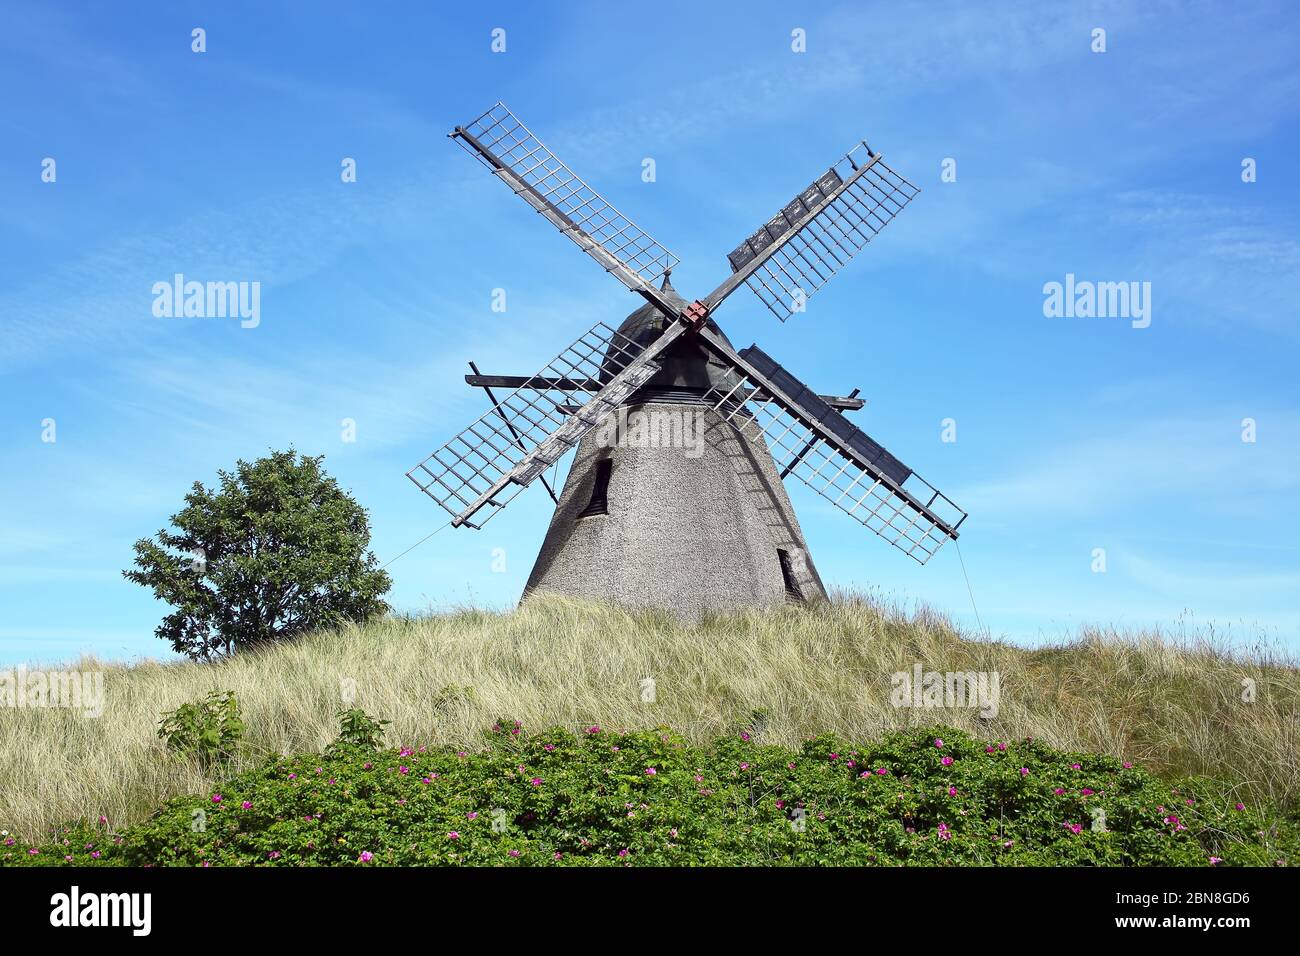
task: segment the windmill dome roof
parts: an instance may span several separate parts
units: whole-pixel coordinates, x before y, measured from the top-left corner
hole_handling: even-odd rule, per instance
[[[660,357],[662,368],[633,398],[633,402],[650,400],[667,401],[697,398],[712,388],[730,389],[740,381],[733,369],[721,364],[691,336],[687,335],[674,342]],[[642,348],[650,346],[665,329],[669,320],[654,304],[647,303],[630,314],[618,328],[619,335],[628,338]],[[674,290],[666,276],[661,290],[670,303],[680,309],[690,304]],[[711,317],[706,320],[707,327],[730,345],[730,342]],[[620,367],[607,359],[602,378],[611,377]]]

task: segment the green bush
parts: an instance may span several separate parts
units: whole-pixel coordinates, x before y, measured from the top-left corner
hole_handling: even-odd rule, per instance
[[[669,730],[614,735],[594,727],[577,734],[556,729],[528,735],[513,721],[501,721],[478,752],[422,748],[279,758],[225,781],[214,793],[169,801],[150,820],[111,839],[94,828],[71,828],[51,845],[0,847],[0,863],[87,863],[85,845],[106,846],[96,863],[175,865],[313,864],[318,865],[1129,865],[1286,865],[1300,849],[1300,826],[1276,813],[1238,804],[1212,781],[1196,780],[1169,786],[1143,770],[1104,756],[1059,752],[1034,741],[984,743],[947,727],[896,733],[874,744],[854,745],[827,735],[810,740],[798,751],[758,743],[749,732],[693,748]],[[206,823],[194,832],[196,814]]]
[[[245,729],[234,692],[213,692],[200,702],[184,704],[172,711],[164,713],[160,721],[158,736],[165,741],[168,749],[194,759],[206,770],[216,763],[228,761],[234,753]]]
[[[391,721],[372,718],[358,707],[340,711],[337,715],[340,721],[340,733],[335,742],[327,749],[326,754],[332,756],[348,748],[356,748],[368,750],[378,750],[382,745],[385,728]]]

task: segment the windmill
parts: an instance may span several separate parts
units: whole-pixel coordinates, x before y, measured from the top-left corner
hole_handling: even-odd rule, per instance
[[[502,103],[448,135],[645,303],[617,327],[598,322],[533,376],[482,375],[473,363],[466,382],[484,389],[493,408],[407,473],[409,478],[452,516],[451,525],[479,528],[530,484],[541,478],[557,507],[524,593],[550,592],[673,609],[687,617],[713,610],[821,598],[826,596],[782,481],[793,476],[922,565],[957,532],[967,514],[847,419],[844,412],[862,408],[863,399],[817,394],[755,345],[736,351],[712,316],[730,294],[745,284],[781,322],[797,311],[920,192],[862,141],[828,169],[727,256],[732,273],[707,297],[688,301],[671,286],[670,273],[679,260],[574,174]],[[559,495],[543,474],[569,451],[576,453]],[[632,442],[627,425],[636,415],[640,439]]]

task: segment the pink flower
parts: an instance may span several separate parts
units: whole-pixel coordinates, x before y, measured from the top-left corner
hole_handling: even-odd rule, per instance
[[[1077,770],[1081,770],[1081,765],[1079,763],[1075,763],[1071,765],[1071,769]]]
[[[985,748],[985,753],[991,753],[995,752],[995,748],[991,745],[990,745]]]
[[[949,766],[953,763],[953,759],[949,756],[944,756],[941,760],[941,764],[944,766]]]
[[[557,860],[561,859],[563,855],[560,851],[556,851],[553,855],[553,859]]]
[[[1005,751],[1006,749],[1006,744],[1003,742],[999,742],[998,747],[999,751]]]
[[[948,795],[951,797],[957,797],[957,792],[956,787],[950,786],[948,790]]]
[[[1077,834],[1081,833],[1082,828],[1082,824],[1065,822],[1062,826],[1072,833],[1077,835]]]
[[[448,839],[455,840],[460,839],[460,834],[456,831],[450,831],[447,835]]]
[[[1059,787],[1054,789],[1054,794],[1059,796],[1064,794],[1064,789]]]
[[[938,835],[941,840],[950,840],[953,835],[945,823],[938,823]]]
[[[542,778],[535,777],[530,780],[531,786],[537,787],[541,786],[543,782]]]
[[[548,743],[544,745],[544,750],[550,752],[555,750],[555,745]]]
[[[591,726],[587,731],[587,733],[592,734],[597,734],[601,733],[601,728],[598,726]]]
[[[620,858],[629,856],[630,851],[626,848],[619,850],[618,855]]]
[[[520,855],[520,851],[517,849],[512,849],[508,851],[508,855],[517,859]]]
[[[944,745],[942,739],[935,738],[934,742],[934,746],[941,749]]]
[[[291,773],[288,775],[288,779],[292,780],[297,778],[297,774],[295,773]],[[365,769],[369,769],[369,765],[367,765]]]
[[[476,819],[478,815],[478,811],[471,811],[466,814],[468,820],[472,820]]]
[[[740,764],[740,770],[744,771],[748,770],[750,766],[748,762],[744,762]],[[834,759],[834,757],[831,758]]]
[[[98,821],[100,825],[107,825],[109,819],[104,815],[99,815]]]
[[[1081,789],[1080,793],[1084,796],[1090,796],[1094,794],[1093,790],[1085,787]]]
[[[369,851],[362,851],[359,857],[359,862],[368,863],[373,860],[373,853]]]
[[[404,775],[408,775],[410,772],[410,768],[406,766],[399,766],[398,770],[400,774]]]
[[[749,733],[741,731],[740,735],[741,739],[746,742],[747,742],[751,739]]]
[[[268,854],[268,858],[272,860],[279,859],[281,855],[280,851],[272,851]]]
[[[221,794],[218,793],[211,796],[211,802],[216,803],[220,803],[223,799]]]
[[[649,776],[653,776],[657,775],[657,770],[653,767],[649,767],[645,769],[645,775]]]
[[[1133,765],[1132,762],[1126,761],[1122,765],[1124,769],[1132,769]]]
[[[242,809],[247,810],[251,809],[253,805],[250,801],[246,800],[242,802],[241,807]]]
[[[839,755],[836,753],[832,753],[830,754],[829,755],[829,759],[833,761],[838,759]]]
[[[1235,809],[1239,811],[1244,811],[1246,808],[1244,803],[1239,802],[1235,805]]]
[[[1029,768],[1023,767],[1018,771],[1022,777],[1026,777],[1030,774]]]
[[[101,855],[100,851],[96,850],[91,852],[90,856],[94,859],[99,859]]]
[[[1209,862],[1212,866],[1222,862],[1221,858],[1214,856],[1209,856]]]
[[[875,771],[877,775],[888,775],[889,771],[885,768],[881,767]]]

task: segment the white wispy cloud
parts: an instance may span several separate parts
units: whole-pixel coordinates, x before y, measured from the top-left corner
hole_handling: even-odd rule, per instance
[[[1256,601],[1261,597],[1276,598],[1300,592],[1300,572],[1292,568],[1276,569],[1262,562],[1252,565],[1241,562],[1198,560],[1187,557],[1157,556],[1124,546],[1108,549],[1108,572],[1126,575],[1144,588],[1161,595],[1186,599],[1194,595],[1203,608],[1241,607],[1243,601]]]
[[[1111,432],[1096,431],[1072,436],[1044,427],[1036,455],[1009,465],[1005,473],[955,491],[953,497],[981,520],[1003,521],[1048,513],[1059,515],[1103,514],[1152,500],[1204,502],[1236,511],[1249,508],[1253,500],[1292,494],[1300,487],[1300,430],[1294,413],[1278,413],[1267,416],[1272,433],[1268,442],[1250,444],[1241,442],[1240,417],[1226,411],[1213,417],[1153,419],[1115,425]]]

